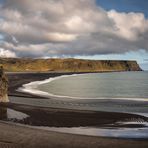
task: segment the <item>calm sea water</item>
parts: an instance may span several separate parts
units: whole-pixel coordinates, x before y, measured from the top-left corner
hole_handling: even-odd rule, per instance
[[[94,99],[105,98],[129,98],[148,99],[148,72],[117,72],[115,73],[100,73],[90,74],[76,75],[58,78],[51,81],[47,83],[39,85],[38,88],[40,90],[56,96],[64,96],[76,98],[90,98]]]

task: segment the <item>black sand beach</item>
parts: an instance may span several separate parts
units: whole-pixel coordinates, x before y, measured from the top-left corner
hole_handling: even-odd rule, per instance
[[[10,148],[91,148],[89,147],[96,148],[106,148],[110,147],[117,148],[132,148],[130,147],[139,148],[147,148],[148,144],[148,140],[135,140],[129,139],[131,140],[119,139],[107,138],[97,137],[85,136],[68,134],[53,132],[42,130],[38,130],[30,128],[29,128],[7,123],[0,123],[0,147],[3,148],[9,147]]]
[[[14,120],[13,123],[21,123],[27,125],[39,126],[60,127],[78,127],[82,126],[87,127],[108,127],[108,128],[112,127],[117,127],[121,128],[124,127],[128,127],[133,128],[142,126],[139,124],[134,124],[134,126],[129,124],[123,125],[115,124],[119,121],[126,121],[132,119],[141,121],[148,122],[148,118],[143,116],[125,113],[118,113],[110,112],[81,110],[67,109],[47,107],[40,107],[28,105],[15,104],[10,102],[6,104],[0,104],[1,113],[0,119],[6,122],[0,122],[0,147],[50,147],[56,148],[60,147],[69,148],[71,147],[76,148],[81,147],[88,148],[92,147],[95,148],[102,147],[100,148],[115,147],[122,147],[126,148],[133,147],[139,147],[144,148],[148,147],[148,139],[125,139],[107,138],[91,136],[76,135],[45,131],[46,130],[28,128],[28,127],[17,125],[8,123],[12,120],[8,120],[6,108],[14,109],[15,110],[29,115],[30,116],[22,120]],[[9,82],[9,95],[10,99],[13,96],[30,98],[39,99],[47,99],[36,96],[15,91],[20,87],[24,84],[28,83],[32,81],[43,80],[52,77],[59,76],[65,74],[73,74],[71,73],[13,73],[8,74]]]

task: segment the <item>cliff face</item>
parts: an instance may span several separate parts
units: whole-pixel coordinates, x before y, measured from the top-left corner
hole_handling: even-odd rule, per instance
[[[3,64],[5,70],[8,71],[15,71],[13,72],[20,71],[54,71],[73,72],[94,72],[113,71],[140,71],[141,69],[137,63],[136,61],[128,61],[110,60],[89,60],[71,59],[27,59],[5,58],[1,58],[0,60],[0,64]]]
[[[4,67],[0,66],[0,102],[8,102],[8,97],[7,93],[8,87],[8,80],[5,74],[4,73],[3,68]]]

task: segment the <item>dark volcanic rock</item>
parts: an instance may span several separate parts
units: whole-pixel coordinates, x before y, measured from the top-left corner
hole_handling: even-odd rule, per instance
[[[0,66],[0,102],[8,102],[8,100],[9,102],[7,93],[8,87],[8,80],[5,74],[4,73],[3,68],[4,67]]]

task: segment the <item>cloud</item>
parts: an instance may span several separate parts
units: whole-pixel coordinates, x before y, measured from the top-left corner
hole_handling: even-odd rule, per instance
[[[117,54],[124,53],[130,51],[137,51],[141,49],[148,51],[148,21],[142,13],[120,13],[114,10],[106,11],[102,8],[96,5],[95,0],[28,0],[5,0],[4,4],[0,4],[0,33],[3,37],[0,42],[0,48],[6,51],[9,51],[20,57],[37,57],[60,56],[92,55],[103,54],[111,54],[115,53]]]
[[[138,40],[139,36],[144,33],[148,31],[148,21],[146,20],[145,19],[143,14],[141,13],[119,13],[114,10],[112,10],[108,12],[108,14],[109,18],[113,19],[114,23],[115,21],[115,27],[116,25],[118,35],[129,40]]]
[[[2,49],[1,47],[0,50],[0,57],[16,57],[15,53],[11,51]]]

